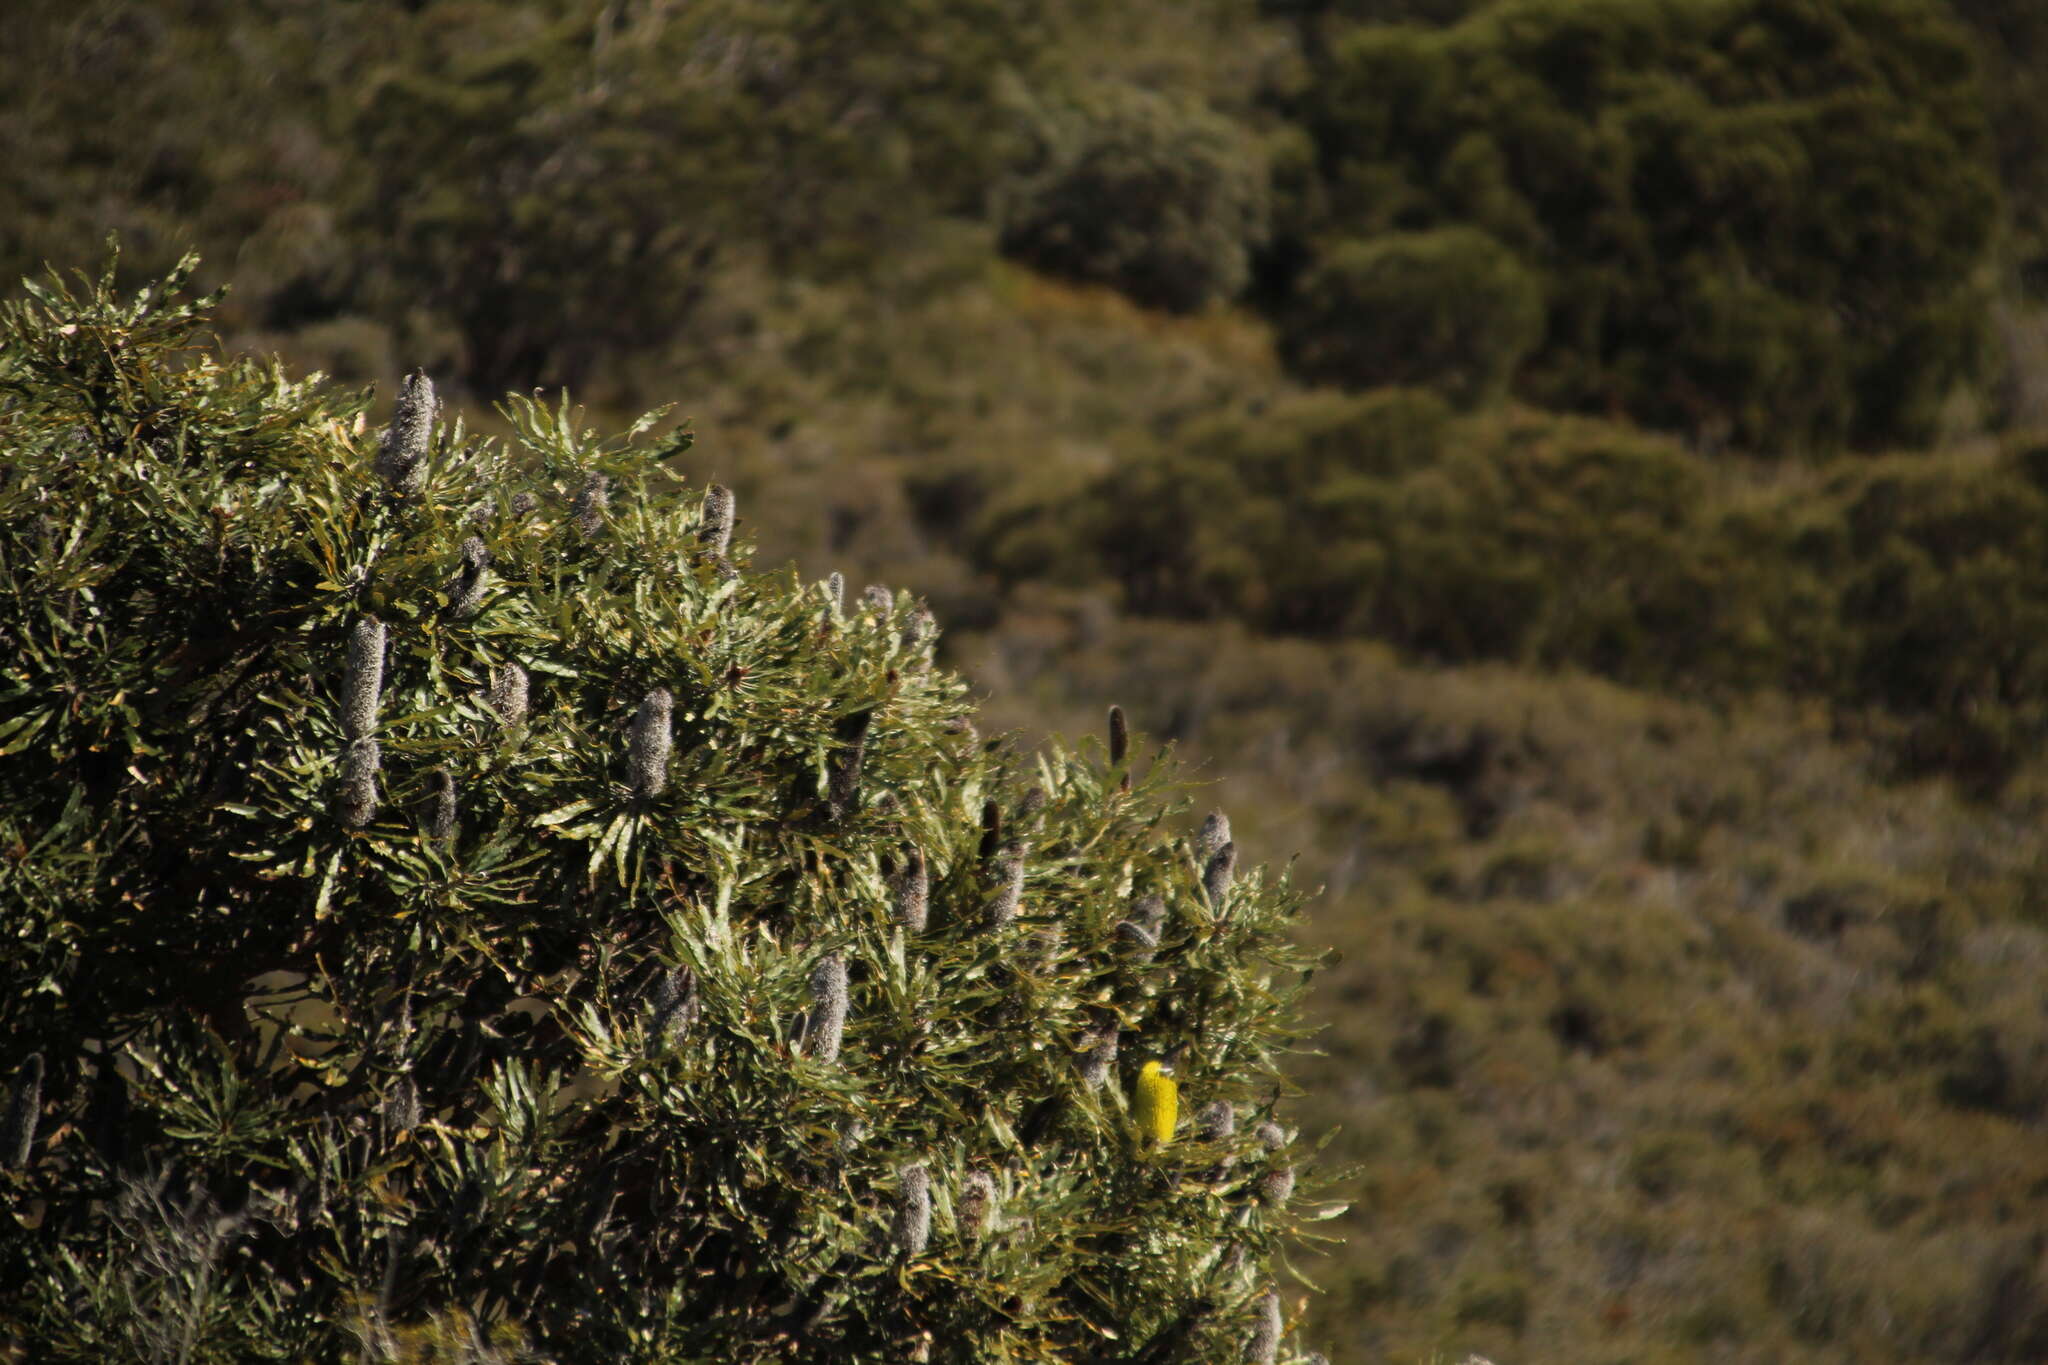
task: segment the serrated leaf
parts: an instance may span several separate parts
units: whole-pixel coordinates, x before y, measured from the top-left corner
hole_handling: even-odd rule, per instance
[[[580,799],[557,808],[535,818],[534,825],[543,827],[559,825],[594,808],[598,803],[593,799]]]

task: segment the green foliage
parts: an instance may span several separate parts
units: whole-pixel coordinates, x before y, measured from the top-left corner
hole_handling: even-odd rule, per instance
[[[1761,491],[1710,459],[1614,424],[1527,414],[1455,418],[1435,396],[1406,389],[1360,395],[1308,394],[1192,424],[1174,443],[1042,503],[1008,502],[986,519],[987,562],[1008,577],[1052,561],[1076,584],[1108,580],[1139,613],[1187,617],[1231,616],[1280,631],[1376,637],[1431,659],[1571,666],[1656,689],[1733,694],[1767,687],[1822,697],[1869,716],[1908,770],[1937,770],[1996,786],[2048,731],[2048,581],[2035,566],[2048,561],[2048,507],[2037,450],[2023,441],[1994,456],[1936,462],[1912,456],[1846,460]]]
[[[685,7],[558,0],[475,6],[370,1],[343,11],[231,9],[188,0],[136,10],[100,5],[73,20],[73,8],[32,0],[0,65],[12,88],[34,92],[0,131],[0,188],[19,209],[0,228],[0,274],[18,278],[119,227],[142,264],[166,264],[195,237],[235,263],[246,300],[228,307],[230,325],[287,335],[376,379],[394,351],[426,359],[475,393],[588,381],[604,367],[671,341],[715,295],[719,273],[739,260],[819,276],[867,269],[879,249],[916,240],[943,214],[974,210],[1012,149],[993,83],[1036,66],[1046,46],[1046,20],[1014,6],[970,0],[800,6],[773,0],[722,0]]]
[[[1498,398],[1542,333],[1544,309],[1540,280],[1512,254],[1482,232],[1465,226],[1419,233],[1393,234],[1331,246],[1303,279],[1281,343],[1291,366],[1308,381],[1361,389],[1390,385],[1430,385],[1466,407]]]
[[[1003,148],[987,86],[996,74],[1032,62],[1036,22],[1006,6],[975,3],[837,5],[824,10],[745,0],[726,0],[676,11],[665,7],[542,6],[514,26],[493,10],[428,25],[392,53],[349,128],[348,144],[373,173],[353,210],[355,232],[389,254],[368,266],[366,285],[388,314],[429,316],[453,328],[462,345],[447,358],[483,392],[545,380],[580,384],[598,362],[667,341],[708,295],[714,272],[731,253],[766,252],[777,265],[820,272],[863,267],[884,239],[914,234],[935,210],[974,201]]]
[[[1268,1119],[1312,958],[1286,937],[1301,892],[1258,871],[1206,891],[1197,850],[1162,827],[1168,778],[1054,747],[1028,760],[974,738],[964,683],[932,665],[929,620],[883,591],[848,612],[796,577],[745,571],[729,492],[683,493],[665,464],[687,437],[598,439],[561,408],[511,401],[506,442],[435,424],[431,386],[408,381],[380,455],[356,399],[192,347],[209,302],[179,299],[181,276],[123,300],[110,287],[38,286],[4,315],[0,409],[9,460],[0,491],[0,886],[11,928],[0,954],[0,1032],[41,1057],[26,1115],[0,1247],[0,1333],[36,1360],[328,1358],[622,1360],[1214,1360],[1231,1356],[1265,1306],[1271,1262],[1322,1208],[1261,1192],[1269,1155],[1248,1121],[1229,1137],[1142,1148],[1125,1110],[1140,1061],[1175,1052],[1184,1095]],[[1151,954],[1126,952],[1116,926],[1151,895],[1168,907]],[[922,932],[900,921],[903,868],[914,850],[929,899]],[[1083,1063],[1105,1033],[1123,1040],[1113,1085],[1089,1086]]]
[[[1345,241],[1456,226],[1478,228],[1507,248],[1539,279],[1547,308],[1544,343],[1517,391],[1552,406],[1626,412],[1651,425],[1772,450],[1925,440],[1951,390],[1987,378],[1979,278],[1998,220],[1998,185],[1970,45],[1935,0],[1864,0],[1825,6],[1802,0],[1504,0],[1445,30],[1361,28],[1342,41],[1301,98],[1319,173],[1282,219],[1320,260]],[[1324,328],[1373,333],[1380,319],[1331,311]],[[1453,318],[1470,306],[1453,293]]]
[[[2048,58],[2048,12],[2027,0],[1950,0],[1956,15],[1971,28],[1985,81],[1989,120],[1998,152],[2001,179],[2007,195],[2013,237],[2008,253],[2036,301],[2048,287],[2048,151],[2036,133],[2048,111],[2048,81],[2042,74],[2044,58]]]
[[[1250,252],[1264,241],[1267,224],[1265,170],[1257,144],[1248,132],[1220,116],[1180,100],[1132,87],[1087,89],[1047,107],[1037,119],[1035,166],[1010,190],[1000,218],[1004,251],[1044,271],[1080,281],[1112,285],[1146,306],[1184,312],[1235,296],[1248,280]]]

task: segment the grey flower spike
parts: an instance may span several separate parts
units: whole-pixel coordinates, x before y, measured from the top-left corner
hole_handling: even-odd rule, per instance
[[[30,1055],[18,1070],[10,1094],[4,1119],[0,1119],[0,1169],[20,1169],[27,1164],[41,1112],[44,1071],[44,1056],[38,1052]]]
[[[908,650],[922,650],[931,644],[937,633],[935,617],[928,607],[920,604],[913,610],[901,636],[901,644]]]
[[[1156,931],[1132,919],[1127,919],[1119,923],[1117,930],[1118,937],[1126,946],[1143,960],[1148,960],[1157,947],[1158,939]]]
[[[1236,860],[1235,843],[1225,843],[1209,860],[1204,872],[1203,884],[1206,897],[1213,912],[1221,917],[1226,907],[1226,899],[1233,883]]]
[[[1261,1177],[1258,1183],[1257,1192],[1260,1202],[1268,1207],[1276,1208],[1284,1204],[1291,1195],[1295,1184],[1295,1174],[1291,1165],[1277,1165]],[[1276,1123],[1264,1121],[1253,1130],[1258,1141],[1271,1152],[1278,1152],[1287,1145],[1286,1132]]]
[[[1236,1118],[1234,1107],[1227,1101],[1219,1100],[1205,1105],[1199,1112],[1196,1125],[1199,1139],[1208,1142],[1220,1141],[1235,1134]]]
[[[656,688],[647,693],[637,710],[631,726],[629,747],[634,794],[642,798],[658,797],[666,787],[667,766],[672,744],[671,718],[673,701],[671,694],[666,688]]]
[[[1017,829],[1028,831],[1036,827],[1037,818],[1046,805],[1047,797],[1042,787],[1035,785],[1028,789],[1020,803],[1016,820]]]
[[[480,537],[470,536],[463,541],[461,547],[462,565],[447,586],[449,600],[447,614],[454,619],[468,619],[479,611],[483,603],[490,556],[488,549]]]
[[[609,479],[602,472],[592,471],[587,474],[572,504],[572,518],[579,532],[587,538],[594,538],[602,531],[609,504]]]
[[[383,676],[386,628],[376,617],[365,616],[357,621],[351,631],[343,681],[343,732],[351,740],[365,738],[375,730]]]
[[[886,618],[893,610],[894,604],[894,594],[888,587],[876,584],[870,584],[863,590],[862,599],[864,607],[873,609]]]
[[[374,817],[379,801],[377,777],[381,764],[381,752],[377,740],[369,738],[359,738],[350,743],[343,762],[340,799],[337,813],[343,824],[353,827],[362,827]]]
[[[653,995],[653,1032],[671,1047],[680,1043],[688,1034],[702,1012],[695,973],[687,967],[679,967],[662,975],[657,981]]]
[[[923,933],[927,927],[929,900],[929,871],[922,849],[912,846],[907,849],[904,866],[898,871],[894,884],[894,919],[912,933]]]
[[[1278,1294],[1269,1288],[1259,1300],[1255,1309],[1255,1325],[1247,1348],[1247,1359],[1250,1365],[1274,1365],[1283,1328],[1281,1306]]]
[[[508,728],[519,725],[526,718],[529,702],[529,681],[527,673],[519,665],[509,663],[493,672],[489,697],[490,706],[498,715],[503,725]]]
[[[402,495],[416,492],[422,478],[438,410],[438,403],[432,383],[423,372],[415,371],[402,382],[391,423],[384,433],[374,468],[377,475],[394,491]]]
[[[1011,843],[995,861],[995,888],[985,908],[985,920],[988,928],[1001,928],[1013,922],[1020,910],[1025,871],[1027,848],[1023,843]]]
[[[734,495],[729,488],[714,483],[706,491],[698,534],[699,541],[707,553],[720,558],[727,554],[734,525],[736,505]]]
[[[839,746],[828,761],[827,778],[828,807],[831,818],[836,821],[843,820],[859,809],[861,776],[864,760],[866,740],[873,716],[872,709],[857,712],[842,718],[834,727]]]
[[[971,1244],[979,1243],[992,1229],[997,1197],[996,1185],[992,1176],[986,1171],[977,1170],[969,1173],[963,1181],[956,1205],[959,1230],[963,1240]]]
[[[835,571],[829,575],[826,581],[826,596],[834,615],[844,615],[844,603],[845,579],[840,572]]]
[[[806,1055],[823,1062],[835,1062],[841,1046],[849,999],[847,970],[843,958],[834,953],[821,960],[813,970],[810,980],[812,1003],[804,1033],[803,1049]]]
[[[1130,916],[1118,924],[1117,933],[1121,944],[1142,962],[1149,962],[1158,945],[1166,913],[1165,903],[1162,897],[1152,894],[1137,901]]]
[[[900,1173],[901,1183],[895,1228],[895,1240],[899,1253],[906,1258],[915,1257],[924,1251],[929,1241],[931,1214],[930,1182],[927,1168],[921,1164],[905,1166]]]
[[[538,506],[538,497],[532,491],[522,491],[513,497],[510,504],[510,512],[514,519],[523,519],[531,515]]]
[[[411,1073],[400,1075],[385,1103],[385,1119],[390,1130],[394,1132],[416,1129],[421,1121],[421,1106],[417,1086]]]
[[[1216,810],[1204,820],[1197,842],[1197,857],[1206,864],[1227,844],[1232,842],[1231,824],[1226,814]]]
[[[438,841],[452,840],[455,836],[458,819],[457,796],[453,775],[447,767],[440,767],[434,773],[435,793],[430,837]]]
[[[1084,1085],[1091,1089],[1098,1088],[1107,1080],[1116,1063],[1119,1047],[1119,1033],[1115,1025],[1107,1025],[1093,1034],[1089,1049],[1083,1061],[1081,1072]]]
[[[1218,1100],[1205,1105],[1198,1113],[1196,1122],[1197,1134],[1201,1141],[1213,1143],[1222,1142],[1234,1135],[1236,1127],[1236,1115],[1234,1107],[1227,1101]],[[1221,1181],[1235,1164],[1235,1158],[1226,1154],[1216,1164],[1205,1171],[1202,1178],[1211,1183]]]

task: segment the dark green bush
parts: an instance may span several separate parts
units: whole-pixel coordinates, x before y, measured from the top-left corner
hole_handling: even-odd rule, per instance
[[[1925,440],[1952,389],[1980,387],[1988,377],[1979,280],[1998,223],[1998,185],[1971,45],[1937,0],[1698,0],[1504,0],[1445,30],[1362,28],[1338,44],[1303,98],[1303,116],[1317,143],[1319,178],[1281,214],[1281,227],[1319,262],[1363,239],[1462,226],[1488,233],[1538,278],[1546,307],[1543,345],[1522,369],[1516,391],[1551,406],[1628,414],[1656,426],[1771,451]],[[1308,310],[1323,273],[1312,268],[1298,284]],[[1379,319],[1358,315],[1349,325],[1370,337]]]
[[[1523,359],[1542,337],[1544,309],[1540,279],[1511,253],[1477,229],[1459,226],[1418,233],[1399,233],[1332,245],[1303,278],[1283,332],[1282,349],[1293,369],[1310,382],[1362,389],[1391,385],[1419,385],[1435,388],[1465,407],[1500,397]]]
[[[1434,393],[1385,389],[1368,395],[1310,394],[1186,425],[1170,442],[1044,504],[1009,502],[978,530],[988,564],[1010,579],[1061,565],[1071,582],[1108,578],[1139,613],[1200,618],[1229,615],[1277,632],[1375,637],[1439,662],[1494,660],[1583,668],[1640,686],[1726,695],[1760,687],[1827,698],[1891,731],[1907,770],[1942,771],[1995,787],[2048,729],[2048,500],[2037,479],[2038,454],[2023,441],[1997,457],[1849,459],[1766,491],[1725,475],[1714,460],[1616,424],[1524,414],[1457,418]]]
[[[1146,306],[1187,313],[1238,294],[1248,279],[1250,252],[1263,241],[1267,226],[1265,171],[1257,143],[1247,130],[1191,102],[1133,87],[1100,85],[1051,103],[1037,121],[1034,164],[1007,192],[1000,216],[1002,250],[1017,259],[1054,275],[1113,286]]]

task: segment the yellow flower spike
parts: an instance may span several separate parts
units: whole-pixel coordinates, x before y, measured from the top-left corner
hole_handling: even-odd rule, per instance
[[[1171,1064],[1149,1059],[1142,1066],[1135,1086],[1134,1105],[1140,1131],[1148,1144],[1162,1147],[1171,1142],[1178,1119],[1178,1085],[1173,1077]]]

